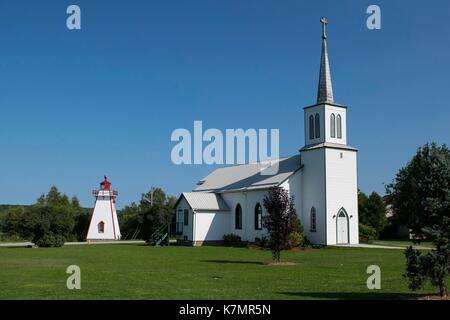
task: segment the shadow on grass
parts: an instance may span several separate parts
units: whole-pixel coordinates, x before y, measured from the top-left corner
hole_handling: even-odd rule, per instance
[[[263,262],[255,261],[251,261],[233,260],[200,260],[200,262],[218,263],[221,264],[250,264],[259,265],[263,265]]]
[[[402,293],[393,293],[371,292],[277,292],[277,293],[293,297],[297,297],[300,299],[320,299],[343,300],[415,300],[425,296],[427,294]]]

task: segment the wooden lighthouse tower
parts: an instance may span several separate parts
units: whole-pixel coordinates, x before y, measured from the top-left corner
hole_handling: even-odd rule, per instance
[[[87,235],[87,240],[120,240],[121,236],[115,205],[118,192],[111,190],[111,184],[105,175],[104,180],[100,184],[100,190],[93,190],[93,194],[96,199]]]

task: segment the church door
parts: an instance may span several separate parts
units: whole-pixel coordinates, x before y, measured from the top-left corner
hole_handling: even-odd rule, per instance
[[[341,209],[338,215],[337,220],[337,243],[340,244],[347,244],[348,242],[348,219],[347,215],[344,210]]]

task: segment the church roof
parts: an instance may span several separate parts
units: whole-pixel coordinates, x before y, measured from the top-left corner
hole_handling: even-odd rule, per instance
[[[327,21],[325,17],[321,18],[322,27],[322,47],[320,68],[320,72],[318,89],[317,100],[317,104],[326,103],[332,103],[334,102],[332,85],[328,54],[327,43],[326,27]]]
[[[228,211],[230,210],[228,206],[220,195],[215,193],[205,192],[183,192],[176,204],[177,206],[182,197],[184,197],[192,209],[202,211],[202,210],[221,211]]]
[[[254,163],[225,167],[217,169],[200,181],[198,187],[193,191],[221,192],[245,190],[265,189],[274,186],[278,186],[298,170],[301,168],[301,164],[300,155],[297,155],[289,157],[281,158],[277,160],[273,160],[279,165],[277,173],[269,175],[261,174],[261,163]],[[272,161],[272,168],[275,165]]]
[[[350,146],[349,145],[333,143],[327,142],[323,142],[325,143],[319,143],[307,145],[302,148],[298,151],[303,151],[317,149],[325,147],[328,148],[336,149],[340,149],[354,151],[358,151],[358,149]]]

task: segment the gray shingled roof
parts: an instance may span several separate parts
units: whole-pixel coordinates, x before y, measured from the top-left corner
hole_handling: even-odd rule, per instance
[[[221,211],[228,211],[230,210],[228,206],[219,194],[207,192],[183,192],[180,198],[177,202],[177,206],[181,198],[184,197],[189,204],[193,210],[197,210],[202,211],[202,210]]]
[[[199,185],[194,191],[224,192],[226,191],[243,190],[262,189],[281,184],[284,181],[301,167],[300,155],[297,155],[278,159],[279,168],[277,173],[273,175],[262,175],[260,171],[261,165],[260,163],[255,163],[233,166],[225,167],[217,169],[203,179]]]

